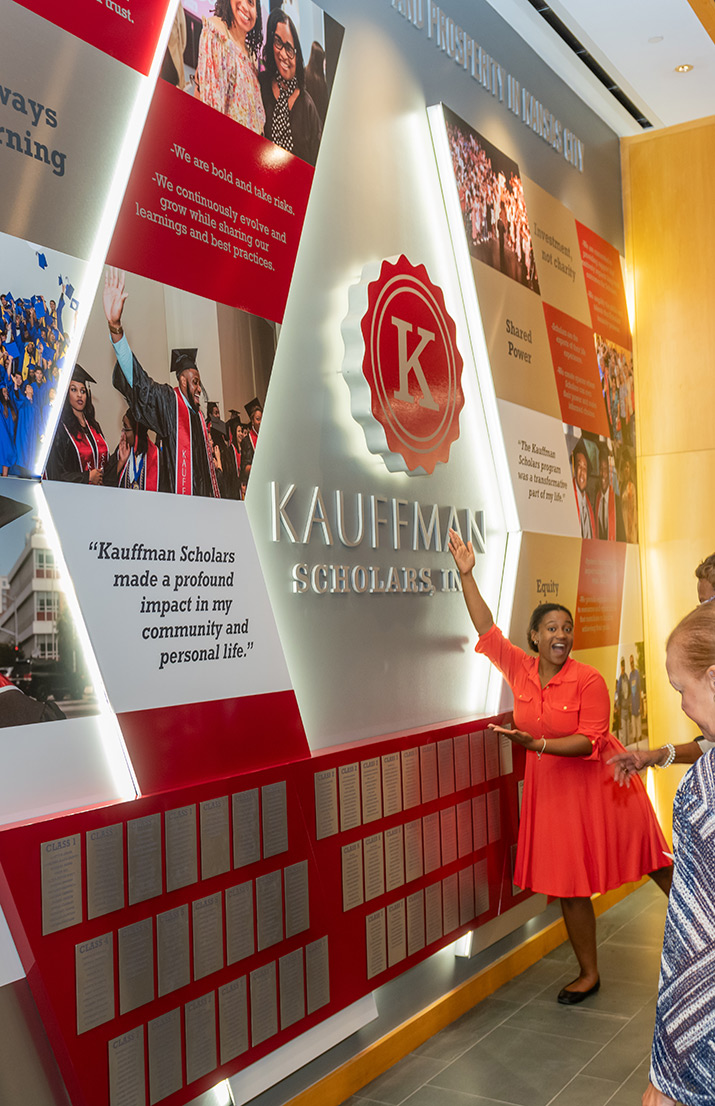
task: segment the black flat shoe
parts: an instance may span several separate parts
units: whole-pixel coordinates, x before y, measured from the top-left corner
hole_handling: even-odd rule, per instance
[[[596,982],[593,987],[585,991],[577,991],[569,990],[565,988],[560,991],[557,997],[558,1003],[566,1005],[576,1005],[598,992],[600,988],[600,977]]]

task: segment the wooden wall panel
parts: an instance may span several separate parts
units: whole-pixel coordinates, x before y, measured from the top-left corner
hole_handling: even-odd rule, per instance
[[[715,550],[715,523],[711,506],[711,479],[715,469],[715,205],[712,200],[715,175],[715,116],[700,121],[623,140],[622,153],[627,265],[632,286],[640,500],[639,521],[643,577],[645,639],[649,678],[649,707],[653,745],[691,740],[695,729],[680,711],[679,697],[668,685],[664,665],[664,642],[675,623],[697,603],[693,571],[698,561]],[[658,805],[665,825],[669,824],[669,808],[681,771],[673,770],[656,776]]]

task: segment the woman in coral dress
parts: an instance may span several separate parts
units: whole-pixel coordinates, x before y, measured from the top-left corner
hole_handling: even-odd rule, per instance
[[[666,859],[666,844],[641,781],[633,778],[630,787],[619,787],[608,759],[624,749],[609,732],[610,698],[605,682],[597,670],[570,657],[573,641],[573,618],[567,608],[553,603],[542,604],[532,613],[527,638],[533,657],[503,637],[477,587],[472,572],[475,560],[471,542],[466,546],[457,532],[451,530],[449,547],[460,573],[466,605],[480,639],[475,649],[489,658],[502,673],[514,692],[514,730],[490,727],[527,749],[524,787],[514,882],[520,887],[560,898],[566,927],[581,973],[559,993],[558,1002],[571,1006],[599,990],[594,909],[590,897],[649,874],[667,894],[673,871]]]
[[[195,91],[198,99],[258,134],[263,134],[265,114],[257,73],[257,60],[262,42],[262,30],[260,0],[216,0],[214,15],[204,21],[200,39]]]

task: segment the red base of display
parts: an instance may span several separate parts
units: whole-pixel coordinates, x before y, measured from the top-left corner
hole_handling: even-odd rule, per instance
[[[122,713],[117,716],[142,794],[152,794],[298,761],[311,756],[294,693],[287,691],[268,694]],[[211,741],[204,740],[206,733],[211,735]]]

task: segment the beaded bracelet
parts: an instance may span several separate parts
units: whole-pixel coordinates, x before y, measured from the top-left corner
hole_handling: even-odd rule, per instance
[[[666,760],[661,764],[656,765],[657,767],[666,768],[673,764],[676,754],[674,744],[668,743],[661,748],[667,749],[669,751]]]

